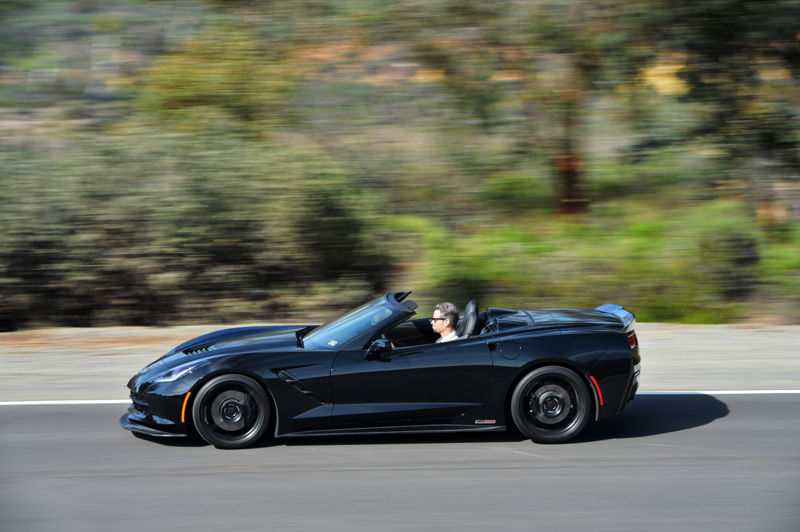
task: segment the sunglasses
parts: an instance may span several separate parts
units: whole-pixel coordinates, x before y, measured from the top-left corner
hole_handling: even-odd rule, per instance
[[[430,318],[429,320],[431,324],[436,321],[439,320],[445,320],[448,318]]]

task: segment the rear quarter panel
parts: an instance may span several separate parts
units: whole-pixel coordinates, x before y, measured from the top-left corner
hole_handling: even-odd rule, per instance
[[[602,394],[603,404],[600,408],[598,419],[613,417],[620,413],[628,401],[629,384],[634,372],[633,354],[626,333],[609,335],[613,337],[611,342],[601,358],[589,369],[588,374],[594,377]]]
[[[627,345],[626,335],[604,331],[571,331],[562,334],[557,331],[544,333],[505,335],[487,339],[492,353],[494,368],[491,379],[481,403],[485,405],[502,405],[502,415],[498,410],[491,413],[498,417],[502,416],[504,423],[513,423],[506,419],[510,397],[517,383],[529,372],[540,367],[552,365],[565,367],[573,370],[583,379],[593,397],[593,403],[597,403],[589,376],[595,368],[602,371],[600,378],[595,377],[605,393],[601,379],[608,385],[611,401],[624,394],[630,363],[630,348],[628,350],[626,367],[623,354],[616,346],[620,341]],[[599,418],[615,415],[618,409],[609,408],[605,395]],[[612,344],[616,347],[608,357],[606,352]],[[616,393],[616,387],[624,388]]]

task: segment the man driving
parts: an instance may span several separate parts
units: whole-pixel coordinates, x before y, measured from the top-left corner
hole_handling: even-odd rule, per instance
[[[459,318],[459,314],[457,308],[454,304],[447,302],[443,302],[436,305],[433,316],[430,320],[433,331],[441,336],[435,343],[448,342],[457,339],[456,330]]]

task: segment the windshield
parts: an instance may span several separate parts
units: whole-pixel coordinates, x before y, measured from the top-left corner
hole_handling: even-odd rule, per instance
[[[350,312],[334,319],[314,329],[302,339],[305,347],[309,349],[337,349],[368,329],[386,321],[401,310],[392,308],[387,303],[385,297],[381,297]]]

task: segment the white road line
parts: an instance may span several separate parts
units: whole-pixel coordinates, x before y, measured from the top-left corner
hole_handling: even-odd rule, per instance
[[[131,404],[131,399],[114,399],[112,400],[62,400],[40,401],[22,401],[0,402],[0,406],[18,406],[41,405],[75,405],[98,404]]]
[[[800,394],[800,390],[714,390],[712,391],[638,391],[636,395],[745,395],[778,394]],[[45,405],[80,405],[103,404],[131,404],[130,399],[115,399],[111,400],[62,400],[40,401],[22,401],[0,402],[0,406],[22,406]]]

